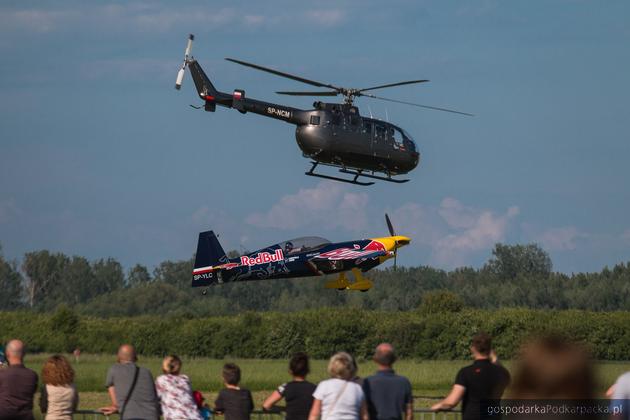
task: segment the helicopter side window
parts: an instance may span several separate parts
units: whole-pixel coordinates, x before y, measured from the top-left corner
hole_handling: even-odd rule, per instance
[[[365,120],[363,123],[363,130],[365,134],[371,135],[372,129],[372,125],[371,121]]]
[[[375,134],[376,138],[380,140],[385,139],[385,127],[384,127],[380,125],[376,125],[375,128]]]
[[[311,115],[310,120],[310,124],[313,125],[319,125],[320,123],[320,116],[316,115]]]

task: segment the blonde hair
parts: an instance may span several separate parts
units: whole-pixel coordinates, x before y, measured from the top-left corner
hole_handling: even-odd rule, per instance
[[[345,352],[338,352],[331,357],[328,366],[327,370],[330,376],[334,378],[349,380],[355,376],[356,370],[356,365],[351,355]]]
[[[178,356],[174,355],[169,355],[163,360],[162,365],[162,369],[165,374],[169,374],[178,375],[180,372],[182,364],[181,360]]]

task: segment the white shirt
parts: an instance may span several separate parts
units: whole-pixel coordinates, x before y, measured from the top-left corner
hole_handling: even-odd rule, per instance
[[[626,372],[619,377],[616,382],[612,398],[616,400],[621,400],[630,399],[630,372]]]
[[[360,411],[364,396],[361,386],[353,382],[334,378],[320,382],[312,396],[316,399],[322,401],[322,411],[321,416],[322,420],[357,420],[360,416]]]

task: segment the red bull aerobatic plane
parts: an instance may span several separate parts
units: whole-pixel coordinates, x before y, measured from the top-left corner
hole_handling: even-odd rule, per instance
[[[192,287],[203,287],[230,282],[318,276],[339,273],[338,278],[327,282],[324,287],[332,289],[368,291],[374,284],[361,274],[394,257],[395,267],[398,248],[410,244],[410,238],[396,235],[387,214],[386,221],[391,236],[335,243],[319,237],[303,237],[282,242],[236,258],[228,258],[213,231],[207,231],[199,234],[195,263],[192,275]],[[351,271],[354,275],[354,283],[346,277],[346,271]]]

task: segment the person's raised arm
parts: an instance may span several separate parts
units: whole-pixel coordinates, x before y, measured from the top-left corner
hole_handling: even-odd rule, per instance
[[[455,407],[462,399],[464,395],[465,391],[465,387],[458,384],[454,384],[452,389],[448,396],[441,401],[435,404],[431,408],[431,410],[436,411],[445,410],[449,410]]]
[[[322,401],[317,399],[314,399],[312,405],[309,415],[309,420],[318,420],[321,414]]]
[[[274,391],[263,403],[263,409],[267,411],[271,410],[275,404],[281,400],[282,396],[278,390],[274,390]]]

